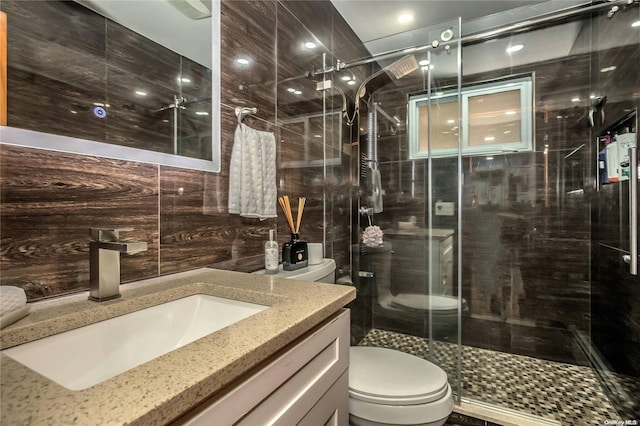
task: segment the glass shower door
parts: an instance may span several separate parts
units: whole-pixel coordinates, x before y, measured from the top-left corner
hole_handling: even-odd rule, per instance
[[[600,153],[598,188],[592,211],[592,257],[591,261],[592,285],[591,317],[592,341],[591,361],[608,396],[623,420],[632,420],[640,418],[640,401],[637,396],[640,389],[640,310],[638,303],[640,299],[640,278],[638,274],[638,196],[637,109],[623,117],[598,135],[596,142]]]
[[[420,44],[410,44],[396,56],[385,55],[376,61],[380,68],[371,73],[361,93],[360,116],[359,225],[360,280],[372,284],[372,326],[388,346],[426,358],[445,370],[455,394],[460,396],[460,318],[462,305],[458,281],[459,219],[461,162],[460,149],[460,104],[459,99],[461,76],[460,51],[460,25],[457,20],[406,34],[409,40],[420,39]]]

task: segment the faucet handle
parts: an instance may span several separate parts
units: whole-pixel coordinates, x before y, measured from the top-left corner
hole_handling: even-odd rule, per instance
[[[111,242],[115,242],[119,241],[119,232],[131,231],[135,228],[131,227],[103,227],[99,228],[90,228],[90,234],[93,239],[97,241]]]

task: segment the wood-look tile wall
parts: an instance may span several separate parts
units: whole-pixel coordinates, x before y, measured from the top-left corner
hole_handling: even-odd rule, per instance
[[[350,161],[346,158],[324,171],[322,167],[285,168],[282,163],[288,158],[299,158],[302,142],[286,144],[280,121],[287,118],[322,113],[323,93],[315,91],[315,79],[305,78],[280,84],[276,81],[303,74],[321,66],[322,51],[303,52],[298,48],[304,41],[316,38],[329,51],[335,44],[352,49],[354,57],[363,54],[361,44],[329,2],[278,2],[266,1],[223,1],[221,5],[222,46],[221,59],[222,92],[221,131],[222,172],[217,174],[58,152],[0,145],[1,284],[22,286],[32,299],[88,289],[89,259],[89,228],[97,226],[132,226],[135,230],[123,236],[133,240],[148,241],[149,250],[132,256],[122,256],[122,280],[126,282],[206,266],[251,272],[263,267],[263,244],[268,238],[268,230],[277,227],[280,243],[289,238],[284,217],[262,221],[227,214],[228,169],[236,121],[233,106],[257,107],[256,117],[247,118],[245,123],[257,129],[274,132],[278,143],[278,195],[304,196],[308,199],[300,234],[310,242],[322,242],[326,237],[325,256],[335,258],[344,274],[349,275],[349,198],[331,189],[348,187]],[[35,92],[34,80],[42,83],[45,72],[34,65],[13,69],[9,63],[9,117],[13,107],[25,114],[14,116],[13,126],[28,120],[38,124],[35,130],[55,132],[66,127],[80,128],[88,139],[105,140],[105,134],[116,140],[131,130],[121,127],[106,128],[100,121],[67,123],[54,117],[39,121],[21,101],[27,99],[47,105],[55,99],[61,103],[88,96],[70,89],[63,75],[57,75],[45,93]],[[127,48],[147,41],[103,37],[105,28],[100,17],[87,18],[76,2],[64,2],[64,8],[56,9],[55,2],[46,2],[51,20],[62,19],[74,13],[82,14],[73,27],[63,30],[54,24],[38,25],[37,36],[59,41],[66,30],[71,37],[67,50],[94,50],[104,57],[105,39],[114,56],[128,58],[127,63],[147,67],[138,55],[142,50]],[[103,85],[105,80],[97,70],[107,66],[94,60],[86,62],[85,79],[75,87]],[[24,44],[29,42],[29,30],[23,29],[14,33],[18,46],[8,46],[17,55],[27,55]],[[38,57],[59,58],[62,54],[54,49],[61,43],[51,43],[51,50],[31,51],[30,63]],[[133,132],[132,142],[141,143],[165,134],[163,129],[154,128],[154,135]],[[27,7],[41,7],[41,2],[22,2],[21,21],[37,15]],[[234,59],[242,54],[252,58],[252,67],[239,67]],[[286,90],[292,85],[305,92],[299,99]]]

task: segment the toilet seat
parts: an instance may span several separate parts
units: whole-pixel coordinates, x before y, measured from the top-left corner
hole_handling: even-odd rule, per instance
[[[399,406],[425,404],[442,399],[447,394],[449,386],[446,373],[437,366],[421,358],[392,349],[372,347],[350,347],[349,392],[350,396],[362,401],[377,404]]]
[[[435,313],[433,314],[442,313],[450,314],[449,313],[457,314],[460,306],[460,301],[453,297],[449,296],[430,295],[420,294],[402,294],[402,293],[393,298],[392,306],[399,308],[405,308],[423,311],[430,310]]]

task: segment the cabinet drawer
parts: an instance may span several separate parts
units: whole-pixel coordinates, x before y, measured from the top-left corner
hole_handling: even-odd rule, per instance
[[[348,372],[346,370],[338,380],[325,394],[298,424],[297,426],[317,426],[321,425],[328,426],[347,426],[349,421],[348,404]]]
[[[256,373],[235,386],[223,395],[203,404],[189,419],[181,423],[190,425],[272,425],[292,425],[298,423],[314,406],[318,401],[348,369],[349,357],[349,310],[342,311],[314,330],[291,348]]]

